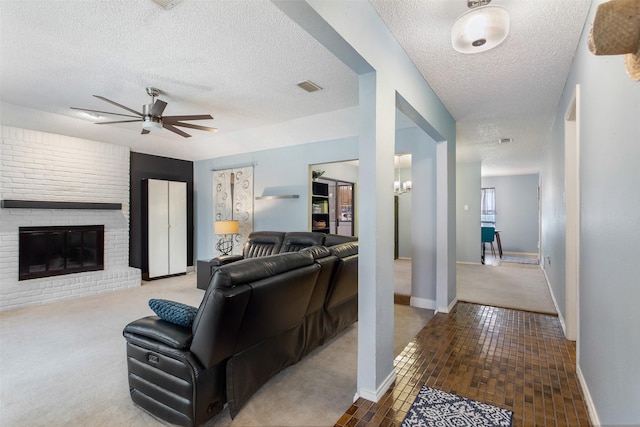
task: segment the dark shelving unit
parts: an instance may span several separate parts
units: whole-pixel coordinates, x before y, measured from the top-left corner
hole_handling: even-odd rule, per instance
[[[329,188],[328,184],[314,181],[312,185],[311,220],[312,231],[317,232],[330,233],[329,201]]]

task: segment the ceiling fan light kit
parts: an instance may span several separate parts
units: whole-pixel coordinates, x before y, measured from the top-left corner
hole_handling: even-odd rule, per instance
[[[144,122],[143,120],[142,128],[149,131],[156,130],[161,130],[162,128],[162,124],[160,120],[160,119],[152,117],[145,117]]]
[[[177,128],[176,126],[212,132],[217,132],[217,128],[208,127],[184,122],[184,121],[213,119],[212,115],[192,115],[170,116],[162,116],[163,112],[167,105],[164,101],[154,99],[162,93],[159,89],[152,87],[147,87],[146,92],[152,99],[152,103],[143,105],[142,112],[137,111],[104,97],[97,95],[93,96],[127,111],[133,114],[125,114],[71,107],[73,109],[82,111],[85,113],[89,112],[128,117],[134,118],[133,119],[96,123],[97,124],[110,124],[136,122],[142,122],[142,129],[141,134],[147,134],[154,130],[166,129],[179,135],[186,138],[191,137],[191,135]]]
[[[500,6],[489,6],[490,0],[479,0],[477,1],[468,1],[468,6],[470,10],[459,16],[452,28],[451,33],[452,46],[456,51],[467,54],[483,52],[493,48],[502,43],[506,38],[509,32],[510,24],[510,16],[508,11]]]

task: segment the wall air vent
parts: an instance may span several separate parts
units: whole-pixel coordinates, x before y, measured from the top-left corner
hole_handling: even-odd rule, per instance
[[[153,1],[162,7],[166,10],[168,10],[172,8],[183,1],[184,0],[151,0]]]
[[[500,138],[499,140],[498,138],[498,143],[503,144],[507,143],[511,143],[512,142],[512,138]]]
[[[320,90],[324,89],[323,88],[312,82],[308,80],[297,84],[299,87],[307,91],[308,92],[314,92]]]

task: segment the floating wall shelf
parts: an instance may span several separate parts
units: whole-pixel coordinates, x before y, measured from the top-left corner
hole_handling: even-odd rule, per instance
[[[258,196],[254,198],[257,200],[263,200],[282,199],[295,199],[299,198],[299,195],[295,194],[293,195],[280,195],[262,196]]]
[[[40,209],[81,209],[104,210],[122,210],[122,203],[106,203],[84,202],[71,202],[49,201],[5,200],[1,200],[1,207],[4,208]]]

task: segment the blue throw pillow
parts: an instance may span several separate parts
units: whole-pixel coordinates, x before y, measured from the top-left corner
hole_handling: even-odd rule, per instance
[[[184,304],[173,301],[161,299],[149,299],[149,307],[162,319],[169,322],[183,326],[189,327],[192,326],[194,320],[197,312],[197,308]]]

